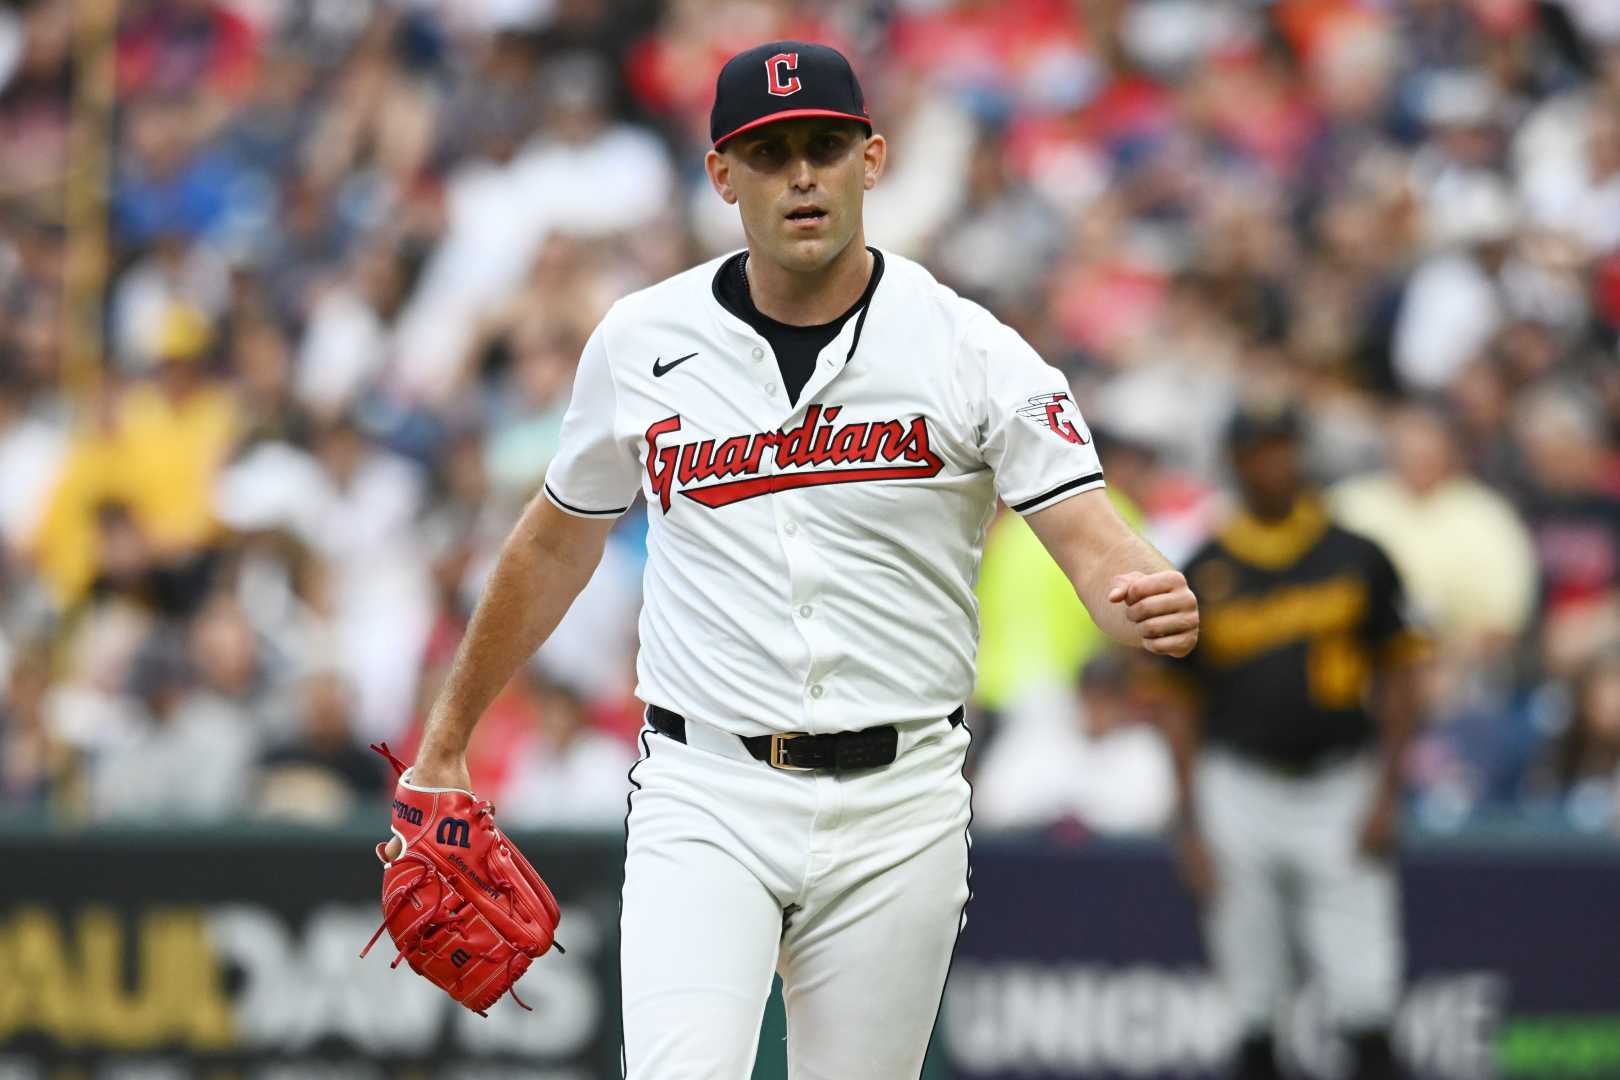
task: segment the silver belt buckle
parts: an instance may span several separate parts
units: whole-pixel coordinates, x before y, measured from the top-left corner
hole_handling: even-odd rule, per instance
[[[807,733],[801,732],[790,732],[786,733],[773,733],[770,738],[768,763],[772,768],[787,771],[815,771],[809,767],[797,766],[787,763],[784,758],[784,750],[787,743]]]

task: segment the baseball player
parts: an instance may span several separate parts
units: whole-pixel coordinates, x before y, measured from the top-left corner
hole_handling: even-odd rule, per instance
[[[556,459],[503,551],[425,731],[415,783],[467,788],[465,749],[479,715],[518,666],[544,641],[593,571],[612,523],[641,492],[651,518],[637,673],[646,715],[628,808],[621,944],[625,1075],[633,1080],[749,1077],[773,971],[783,978],[792,1077],[889,1080],[919,1075],[967,899],[969,791],[961,770],[969,738],[961,708],[973,685],[977,621],[973,589],[983,535],[998,496],[1030,521],[1104,631],[1163,656],[1185,654],[1197,640],[1197,605],[1183,578],[1111,509],[1090,435],[1063,376],[989,313],[937,283],[920,265],[864,243],[862,199],[883,173],[887,142],[873,130],[856,76],[844,56],[822,45],[780,40],[735,55],[719,74],[705,166],[716,193],[739,209],[748,247],[617,301],[584,347]]]
[[[1347,1038],[1355,1080],[1384,1080],[1397,1075],[1387,1033],[1400,984],[1401,950],[1397,885],[1393,861],[1400,759],[1415,722],[1411,661],[1422,645],[1403,620],[1401,590],[1393,564],[1373,542],[1331,524],[1316,498],[1301,488],[1301,419],[1292,408],[1245,407],[1230,422],[1226,439],[1244,503],[1239,513],[1191,559],[1186,572],[1202,603],[1202,638],[1188,658],[1169,662],[1190,707],[1172,726],[1182,792],[1180,844],[1185,876],[1201,899],[1210,958],[1233,1003],[1241,1036],[1232,1077],[1253,1080],[1279,1077],[1271,1022],[1289,990],[1291,939],[1325,990],[1327,1013]]]

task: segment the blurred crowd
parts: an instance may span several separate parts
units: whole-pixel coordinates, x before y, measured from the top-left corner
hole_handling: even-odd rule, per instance
[[[408,755],[500,543],[554,453],[580,346],[613,299],[743,242],[735,213],[711,192],[701,166],[715,71],[731,52],[780,36],[826,40],[851,54],[891,150],[889,173],[868,199],[867,235],[993,309],[1068,374],[1098,439],[1113,498],[1173,560],[1189,556],[1231,505],[1219,430],[1235,403],[1257,393],[1291,395],[1307,407],[1312,470],[1335,514],[1386,545],[1437,648],[1424,673],[1426,727],[1409,763],[1415,819],[1440,830],[1505,813],[1593,831],[1615,828],[1620,756],[1620,7],[1608,0],[248,0],[122,0],[109,113],[101,117],[73,0],[0,2],[0,806],[68,821],[253,817],[331,822],[381,795],[387,778],[366,743],[385,739]],[[1109,650],[1020,518],[1003,514],[986,538],[977,798],[979,823],[1109,833],[1159,828],[1173,800],[1169,764],[1131,661]],[[633,669],[645,517],[639,505],[617,527],[602,566],[563,626],[492,708],[474,743],[473,775],[512,825],[603,824],[621,817],[638,716]],[[75,301],[104,226],[107,255],[100,323]],[[106,139],[105,186],[87,144]]]

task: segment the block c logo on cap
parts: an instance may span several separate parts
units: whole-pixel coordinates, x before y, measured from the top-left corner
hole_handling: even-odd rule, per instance
[[[777,53],[766,61],[768,80],[768,92],[774,96],[789,96],[799,91],[802,87],[801,81],[796,75],[783,79],[783,72],[791,73],[797,71],[798,61],[798,53]]]

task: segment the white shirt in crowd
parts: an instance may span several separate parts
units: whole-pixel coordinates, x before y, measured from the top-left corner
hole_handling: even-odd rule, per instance
[[[537,739],[523,749],[498,803],[501,821],[509,827],[596,827],[623,821],[630,787],[628,776],[637,754],[619,738],[586,728],[576,733],[562,748],[547,740]]]
[[[223,471],[216,488],[216,508],[222,522],[243,532],[288,528],[322,557],[331,572],[331,639],[321,641],[310,660],[336,664],[353,684],[357,699],[355,730],[359,740],[397,739],[414,711],[418,672],[435,613],[434,589],[419,520],[426,496],[426,478],[412,461],[375,447],[368,448],[347,483],[339,483],[312,454],[285,444],[266,442]]]
[[[63,426],[43,419],[21,415],[8,424],[0,418],[0,490],[6,494],[0,501],[0,542],[16,551],[25,550],[32,541],[34,532],[51,496],[69,442]]]
[[[1169,821],[1175,805],[1176,793],[1172,756],[1162,734],[1148,723],[1134,722],[1114,727],[1099,736],[1087,734],[1083,706],[1065,689],[1033,692],[1008,712],[981,760],[974,783],[974,823],[991,828],[1034,828],[1072,819],[1102,834],[1146,833],[1162,829]]]

